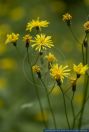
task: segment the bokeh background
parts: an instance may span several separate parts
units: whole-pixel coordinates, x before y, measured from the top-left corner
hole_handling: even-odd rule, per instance
[[[26,26],[27,22],[38,17],[44,20],[48,20],[50,23],[49,27],[43,30],[43,31],[49,35],[52,35],[55,47],[52,51],[56,56],[60,63],[65,63],[70,65],[74,63],[78,63],[82,61],[81,52],[81,46],[73,37],[71,33],[66,25],[62,20],[62,16],[65,12],[69,12],[73,17],[72,26],[73,30],[80,41],[82,41],[84,35],[83,24],[88,18],[89,9],[89,0],[14,0],[16,1],[8,0],[0,0],[0,132],[42,132],[44,128],[42,123],[43,119],[41,115],[38,102],[36,97],[35,92],[31,78],[30,73],[29,66],[25,66],[23,68],[24,57],[26,54],[26,50],[24,44],[21,39],[26,32]],[[67,127],[65,118],[64,111],[63,103],[61,99],[61,95],[58,87],[55,87],[50,96],[51,101],[53,109],[54,109],[57,122],[57,128],[65,128]],[[49,128],[53,128],[52,120],[49,112],[46,99],[45,100],[44,88],[38,84],[39,86],[39,91],[41,98],[45,111],[45,119],[49,124]],[[18,42],[18,51],[11,45],[6,46],[5,44],[6,34],[14,32],[20,34],[20,39]],[[83,97],[82,90],[81,86],[83,82],[83,78],[81,78],[79,82],[78,89],[76,94],[74,100],[76,111],[80,108]],[[89,128],[89,119],[87,118],[88,112],[89,106],[88,108],[89,103],[87,101],[84,118],[83,128]],[[68,108],[68,112],[70,119],[70,123],[72,120],[72,115],[69,101],[67,101]],[[46,83],[49,89],[52,87],[51,83],[46,81]],[[30,59],[35,59],[32,52],[32,55],[30,55]],[[25,68],[27,76],[23,74]],[[68,94],[71,95],[71,90]]]

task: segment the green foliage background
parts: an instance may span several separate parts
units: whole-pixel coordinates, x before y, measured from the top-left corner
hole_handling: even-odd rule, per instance
[[[40,117],[40,110],[31,78],[29,66],[25,65],[26,70],[28,74],[29,83],[27,79],[23,73],[23,64],[24,56],[26,56],[26,51],[25,46],[23,41],[18,41],[18,51],[11,45],[5,46],[6,34],[12,32],[19,33],[21,39],[26,32],[25,30],[27,22],[30,20],[35,19],[39,17],[44,20],[49,20],[50,24],[48,28],[43,30],[43,32],[49,35],[52,35],[55,47],[52,51],[56,56],[58,58],[58,62],[62,64],[69,64],[70,66],[74,63],[78,63],[82,61],[81,58],[81,45],[76,42],[71,33],[66,25],[62,20],[63,13],[68,12],[72,13],[73,19],[72,26],[73,30],[80,41],[82,41],[84,34],[83,28],[83,24],[86,20],[89,12],[88,7],[89,9],[89,0],[83,0],[85,1],[77,0],[21,0],[14,0],[16,1],[8,0],[0,0],[0,132],[42,132],[44,128],[42,124],[42,117]],[[57,123],[58,128],[67,128],[64,112],[63,102],[62,101],[60,92],[55,92],[50,95],[53,108],[55,112]],[[49,113],[47,103],[45,96],[44,89],[38,80],[37,81],[38,85],[42,102],[45,109],[46,115],[46,120],[50,120],[49,123],[50,128],[53,128],[52,120]],[[82,101],[83,96],[82,91],[83,78],[81,78],[78,87],[77,92],[75,97],[75,101],[76,113],[79,109]],[[89,120],[87,115],[89,115],[88,111],[89,107],[89,100],[86,105],[85,113],[84,118],[83,128],[89,128]],[[68,114],[70,118],[70,123],[72,120],[72,115],[69,102],[67,99],[68,110]],[[48,82],[44,77],[44,81],[49,88],[51,88],[52,84],[50,80]],[[30,60],[34,60],[36,56],[34,54],[30,49]],[[71,96],[71,91],[70,89],[68,96],[72,97]]]

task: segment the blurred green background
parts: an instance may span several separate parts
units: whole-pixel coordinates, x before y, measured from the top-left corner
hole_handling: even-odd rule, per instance
[[[23,73],[24,70],[23,67],[24,56],[26,55],[26,50],[23,42],[19,40],[18,43],[18,51],[11,45],[5,46],[5,41],[7,33],[15,32],[20,34],[21,40],[23,36],[27,32],[25,31],[27,22],[38,17],[44,20],[48,20],[50,23],[49,27],[43,30],[48,35],[52,35],[55,47],[52,51],[58,59],[58,62],[62,64],[62,63],[72,65],[73,63],[77,63],[82,61],[81,52],[81,45],[73,38],[71,33],[66,25],[62,20],[62,16],[65,12],[69,12],[73,17],[72,26],[73,30],[80,41],[82,41],[84,34],[83,28],[83,24],[87,19],[89,11],[89,0],[32,0],[14,0],[16,1],[8,0],[0,0],[0,132],[42,132],[44,128],[42,123],[43,119],[42,119],[38,103],[33,85],[31,79],[29,67],[25,65],[26,70],[28,75],[29,83],[28,81]],[[65,119],[63,103],[61,100],[61,96],[60,92],[56,86],[50,97],[52,104],[53,110],[54,108],[58,128],[67,128],[66,119]],[[49,124],[49,128],[53,128],[52,120],[48,110],[47,102],[45,98],[44,89],[38,82],[40,97],[41,95],[41,100],[45,110],[45,119]],[[76,113],[78,111],[81,105],[82,99],[83,98],[81,85],[83,82],[83,78],[81,78],[78,86],[78,90],[75,96],[74,101],[76,109]],[[87,115],[89,115],[88,111],[89,107],[88,108],[89,103],[87,103],[85,111],[84,121],[83,128],[89,128],[89,119],[87,119]],[[70,118],[70,123],[72,120],[72,115],[69,101],[67,101],[68,109],[68,114]],[[50,81],[44,80],[49,89],[52,87],[52,83]],[[36,59],[31,50],[30,58],[33,60]],[[71,90],[68,94],[71,95]]]

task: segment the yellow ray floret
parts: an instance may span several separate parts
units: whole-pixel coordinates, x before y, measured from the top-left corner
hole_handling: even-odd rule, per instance
[[[17,41],[19,38],[19,34],[11,33],[13,34],[7,34],[7,38],[5,43],[8,44],[9,43],[13,43],[17,42]]]
[[[36,51],[37,49],[40,53],[41,50],[46,50],[48,48],[52,48],[50,47],[54,46],[52,40],[51,41],[51,36],[47,36],[44,34],[42,34],[38,35],[38,33],[33,41],[32,39],[33,44],[32,45],[33,48],[34,46]]]
[[[28,42],[28,43],[31,42],[32,38],[33,37],[28,34],[27,34],[23,37],[23,41]]]
[[[32,20],[31,22],[27,23],[26,31],[27,30],[31,32],[33,28],[38,28],[40,31],[42,27],[48,27],[49,22],[45,20],[43,21],[44,20],[39,20],[39,18],[36,19],[38,20]]]
[[[84,26],[85,31],[89,31],[89,21],[88,21],[86,22],[85,22],[83,26]]]
[[[56,60],[55,56],[51,53],[50,53],[44,57],[46,58],[48,62],[52,62]]]
[[[40,71],[40,66],[36,65],[32,66],[32,71],[35,73],[39,73]]]
[[[64,66],[64,68],[61,64],[60,67],[58,64],[54,64],[50,70],[50,75],[56,80],[61,80],[59,81],[63,82],[63,80],[65,77],[69,77],[68,76],[70,73],[69,74],[70,70],[69,68],[68,70],[68,66]]]
[[[66,21],[64,22],[71,20],[72,18],[72,16],[68,13],[67,13],[63,15],[63,21]]]
[[[88,65],[83,65],[81,62],[79,65],[75,65],[74,63],[73,68],[74,72],[76,72],[76,74],[83,75],[85,74],[88,69]]]

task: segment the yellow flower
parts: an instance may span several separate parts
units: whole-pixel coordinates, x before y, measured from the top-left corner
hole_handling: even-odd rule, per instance
[[[33,67],[32,65],[32,71],[35,73],[39,73],[40,71],[40,67],[38,65],[34,65]]]
[[[33,28],[35,28],[41,30],[41,27],[47,27],[49,23],[49,22],[45,20],[46,21],[39,20],[39,18],[36,19],[38,20],[33,20],[27,24],[26,30],[29,30],[31,32]]]
[[[35,44],[32,44],[32,47],[35,47],[35,50],[38,50],[40,52],[42,50],[46,50],[46,48],[52,48],[50,47],[54,46],[52,40],[51,41],[51,36],[47,36],[44,34],[39,34],[41,35],[36,35],[35,40],[31,41]]]
[[[19,34],[11,33],[13,34],[7,34],[7,38],[5,43],[7,44],[10,43],[16,43],[19,38]]]
[[[47,61],[51,63],[52,62],[56,60],[55,56],[53,54],[50,53],[44,57],[48,60]]]
[[[83,26],[84,26],[85,31],[88,31],[89,33],[89,21],[85,22]]]
[[[31,42],[29,41],[32,40],[32,36],[31,36],[28,34],[26,34],[23,38],[24,42],[25,41]]]
[[[29,47],[29,43],[31,42],[32,38],[33,37],[28,34],[27,34],[23,37],[23,41],[27,42],[26,43],[26,47]]]
[[[75,71],[77,75],[81,75],[85,74],[88,69],[88,65],[83,65],[81,62],[79,65],[75,65],[74,63],[73,67],[74,73]]]
[[[58,64],[54,64],[50,70],[50,74],[55,80],[63,82],[64,77],[68,77],[70,70],[69,68],[68,70],[68,66],[64,66],[64,68],[62,65],[58,66]]]
[[[69,21],[72,19],[72,16],[68,13],[67,13],[63,15],[63,21],[66,21],[64,22]]]
[[[70,78],[71,88],[72,86],[72,91],[75,92],[76,91],[76,87],[77,79],[76,77],[70,77],[69,80]]]

